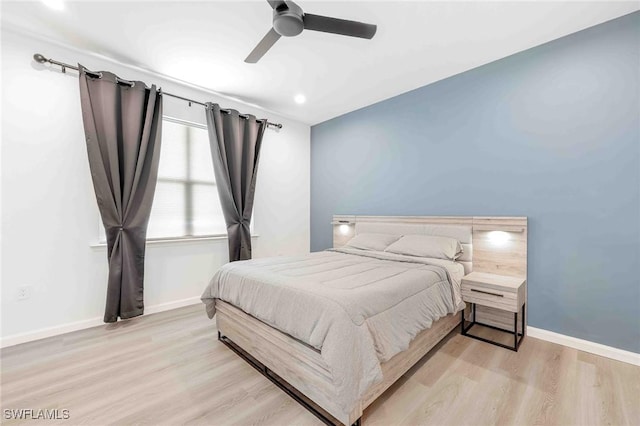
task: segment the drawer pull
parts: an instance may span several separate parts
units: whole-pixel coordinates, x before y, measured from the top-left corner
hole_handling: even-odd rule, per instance
[[[469,289],[473,292],[481,293],[494,296],[500,297],[504,297],[504,295],[502,294],[493,293],[491,292],[474,289]]]

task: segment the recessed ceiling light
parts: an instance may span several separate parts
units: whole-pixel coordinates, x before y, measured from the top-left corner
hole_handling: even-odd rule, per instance
[[[63,10],[65,6],[63,0],[41,0],[43,4],[54,10]]]
[[[295,94],[294,101],[298,104],[304,104],[306,101],[306,97],[302,94],[297,94],[296,96]]]

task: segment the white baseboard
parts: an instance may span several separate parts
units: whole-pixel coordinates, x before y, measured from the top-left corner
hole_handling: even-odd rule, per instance
[[[90,319],[68,323],[24,333],[16,334],[5,337],[0,340],[0,348],[3,348],[59,335],[71,332],[94,327],[104,325],[103,317],[96,317]],[[145,307],[145,315],[166,311],[200,303],[200,297],[198,296]]]
[[[538,328],[527,326],[527,336],[543,340],[562,345],[586,352],[616,360],[635,365],[640,366],[640,354],[589,341],[569,336]]]
[[[145,314],[151,314],[170,310],[192,305],[202,303],[200,295],[195,297],[187,298],[174,301],[145,307]]]

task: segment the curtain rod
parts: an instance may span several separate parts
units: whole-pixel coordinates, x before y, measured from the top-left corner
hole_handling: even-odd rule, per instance
[[[67,68],[79,71],[78,67],[73,65],[57,61],[53,59],[47,58],[41,54],[37,53],[32,56],[34,60],[39,63],[45,63],[47,62],[61,67],[62,72],[65,73]],[[196,104],[206,106],[205,103],[184,97],[166,92],[162,90],[162,94],[168,96],[188,102],[191,107],[191,104]],[[256,120],[259,121],[266,121],[267,126],[271,126],[280,129],[284,126],[280,123],[273,123],[266,120]],[[122,79],[118,79],[119,82],[130,83],[127,81]],[[240,114],[240,117],[245,119],[249,116]],[[223,109],[221,111],[225,113],[229,113],[231,111]],[[90,74],[99,75],[99,73],[90,72]]]

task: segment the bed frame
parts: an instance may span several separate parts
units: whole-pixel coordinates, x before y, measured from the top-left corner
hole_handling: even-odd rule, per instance
[[[436,321],[431,328],[423,331],[413,340],[408,349],[382,364],[383,381],[371,387],[348,416],[344,416],[336,403],[337,398],[328,368],[317,350],[269,326],[230,304],[216,299],[218,338],[290,395],[328,424],[360,425],[362,412],[378,397],[446,336],[460,324],[460,315],[449,315]],[[462,241],[466,251],[465,268],[466,273],[472,270],[526,277],[527,241],[527,219],[523,217],[445,217],[353,216],[342,215],[333,217],[334,233],[334,247],[339,247],[359,232],[370,232],[393,233],[401,229],[405,233],[416,233],[440,235],[466,228],[470,241]],[[477,320],[499,327],[513,330],[512,313],[477,307]],[[506,232],[509,238],[502,238],[498,244],[491,236],[492,231]]]

